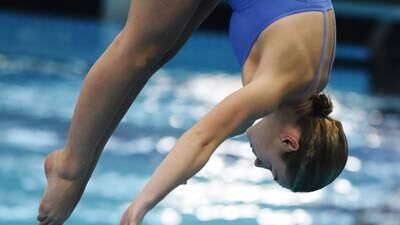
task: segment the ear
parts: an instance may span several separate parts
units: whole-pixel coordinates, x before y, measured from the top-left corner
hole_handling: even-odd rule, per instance
[[[292,135],[288,134],[281,134],[280,137],[280,139],[282,143],[285,147],[284,150],[288,152],[291,152],[299,150],[299,139]]]

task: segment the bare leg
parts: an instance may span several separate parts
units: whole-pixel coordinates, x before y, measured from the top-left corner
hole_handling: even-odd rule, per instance
[[[63,150],[55,151],[48,156],[45,162],[46,175],[48,179],[48,186],[40,205],[38,218],[42,224],[62,224],[74,209],[82,194],[87,182],[104,147],[109,137],[127,110],[148,80],[155,71],[176,54],[179,49],[203,20],[215,7],[219,0],[202,1],[201,5],[199,0],[170,0],[166,6],[165,1],[145,0],[137,0],[132,3],[127,23],[125,27],[91,69],[85,79],[72,120],[67,143]]]

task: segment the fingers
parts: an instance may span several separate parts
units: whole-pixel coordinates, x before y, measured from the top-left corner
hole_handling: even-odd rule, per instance
[[[129,208],[127,208],[124,213],[121,219],[120,224],[121,225],[127,225],[128,223],[128,218],[127,220],[128,216],[127,217]]]
[[[135,217],[131,215],[131,207],[129,206],[125,211],[121,219],[120,225],[140,225],[141,223],[141,221],[137,221],[139,220]]]
[[[126,225],[127,223],[126,218],[125,220],[125,215],[124,215],[121,220],[120,223],[120,225]]]

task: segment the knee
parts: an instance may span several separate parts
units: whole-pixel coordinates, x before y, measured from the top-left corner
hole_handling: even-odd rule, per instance
[[[113,45],[119,50],[120,54],[122,60],[126,61],[131,68],[135,70],[150,70],[158,65],[168,53],[170,48],[165,43],[147,40],[141,40],[137,38],[132,37],[128,35],[123,31],[121,31],[114,40]]]

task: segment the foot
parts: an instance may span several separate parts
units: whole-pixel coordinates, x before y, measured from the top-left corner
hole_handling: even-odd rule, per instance
[[[39,214],[37,218],[39,225],[62,225],[64,222],[70,215],[79,201],[85,188],[87,181],[83,172],[77,176],[71,176],[68,170],[67,166],[63,158],[64,151],[58,150],[47,156],[44,164],[47,183],[47,187],[40,204],[39,209]]]

